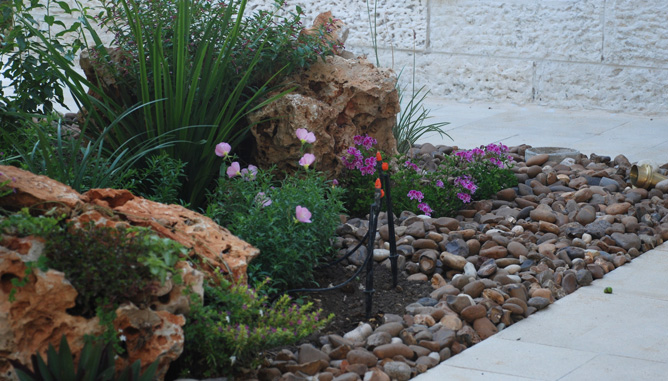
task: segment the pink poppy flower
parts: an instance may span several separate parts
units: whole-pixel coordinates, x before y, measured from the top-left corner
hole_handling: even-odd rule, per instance
[[[309,131],[303,128],[300,128],[296,130],[296,134],[297,138],[301,141],[302,144],[307,143],[311,144],[312,143],[316,141],[316,138],[313,132],[309,132]]]
[[[307,169],[308,169],[309,165],[310,165],[315,161],[315,157],[313,154],[307,153],[303,155],[303,157],[299,160],[299,164]]]
[[[229,153],[231,151],[231,147],[230,144],[223,142],[216,144],[215,150],[215,154],[220,157],[226,157]]]
[[[299,206],[296,206],[296,220],[299,222],[305,223],[309,223],[313,222],[310,219],[312,215],[310,211],[307,208]]]
[[[241,174],[240,171],[240,166],[238,162],[235,162],[231,163],[230,167],[228,167],[226,172],[229,178],[232,178],[236,176]]]
[[[249,165],[248,168],[243,168],[240,172],[241,177],[246,181],[250,181],[255,180],[258,169],[257,167],[253,165]]]

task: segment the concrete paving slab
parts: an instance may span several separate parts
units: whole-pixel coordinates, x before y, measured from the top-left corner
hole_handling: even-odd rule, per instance
[[[427,381],[444,381],[448,380],[465,381],[533,381],[536,379],[513,375],[508,375],[495,372],[477,370],[475,369],[461,368],[453,366],[443,366],[442,369],[439,365],[439,373],[429,372],[425,373],[412,380]]]
[[[559,379],[559,381],[605,380],[660,380],[664,379],[668,373],[668,364],[661,362],[656,362],[640,359],[621,356],[601,355],[594,358],[565,376]]]
[[[553,109],[532,105],[522,106],[503,104],[460,104],[455,102],[430,98],[425,100],[425,106],[432,110],[430,122],[451,121],[452,123],[442,128],[453,138],[441,137],[435,134],[426,135],[417,143],[429,141],[433,144],[442,144],[467,148],[499,142],[509,145],[529,144],[535,147],[546,146],[558,146],[576,149],[587,155],[593,153],[614,157],[622,153],[632,162],[650,158],[661,164],[668,162],[668,136],[668,116],[655,117],[612,113],[601,111],[578,111]]]
[[[440,365],[426,373],[434,372],[441,376],[441,380],[450,379],[450,367],[465,368],[481,372],[490,372],[503,375],[528,378],[535,380],[555,380],[566,375],[597,356],[596,353],[520,341],[510,341],[492,337],[457,355],[446,361],[447,367],[440,371]],[[424,381],[423,376],[417,376],[414,381]],[[475,381],[483,378],[470,378]]]

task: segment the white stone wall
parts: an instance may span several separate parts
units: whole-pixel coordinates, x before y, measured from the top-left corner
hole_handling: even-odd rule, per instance
[[[380,65],[403,71],[402,84],[410,84],[415,59],[415,80],[417,88],[424,85],[436,96],[463,102],[507,102],[573,109],[594,109],[645,114],[668,114],[668,96],[666,90],[668,83],[668,1],[660,0],[378,0],[376,23]],[[319,13],[330,10],[351,28],[346,48],[356,54],[367,54],[374,63],[367,4],[373,10],[373,0],[288,0],[288,9],[293,10],[298,3],[307,14],[305,26]],[[267,8],[271,0],[249,0],[249,9]],[[85,2],[89,6],[96,4],[95,0]]]
[[[433,95],[463,102],[486,101],[524,104],[531,103],[552,107],[574,109],[594,109],[645,114],[668,114],[668,2],[658,0],[378,0],[377,29],[381,65],[404,69],[402,77],[405,84],[411,78],[414,50],[416,55],[415,79],[417,86],[427,85]],[[367,0],[298,0],[310,18],[321,12],[332,10],[335,16],[344,20],[351,28],[346,48],[357,54],[365,53],[373,58],[367,13]]]

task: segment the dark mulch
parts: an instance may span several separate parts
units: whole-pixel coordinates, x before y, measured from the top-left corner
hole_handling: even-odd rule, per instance
[[[330,313],[335,313],[335,318],[321,334],[337,334],[341,335],[357,327],[360,322],[369,322],[374,328],[382,323],[382,315],[387,314],[395,314],[401,316],[405,315],[405,307],[423,297],[428,297],[433,290],[429,281],[408,281],[406,274],[399,271],[397,279],[397,288],[392,288],[392,275],[391,270],[381,264],[374,264],[374,287],[373,300],[370,319],[366,319],[366,296],[364,292],[366,279],[366,273],[365,269],[354,279],[344,287],[333,291],[301,294],[309,300],[313,302],[316,308],[321,308],[325,317]],[[315,273],[315,279],[324,287],[341,284],[355,274],[354,266],[347,267],[340,265],[330,267],[319,270]]]

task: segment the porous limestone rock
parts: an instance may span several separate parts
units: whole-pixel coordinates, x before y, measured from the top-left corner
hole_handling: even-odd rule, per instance
[[[338,176],[343,167],[341,157],[346,149],[353,145],[353,136],[368,134],[378,141],[377,148],[389,155],[396,155],[396,141],[392,133],[399,107],[398,94],[395,87],[396,75],[389,69],[378,69],[364,58],[346,59],[339,56],[333,56],[313,64],[310,68],[289,78],[285,83],[297,87],[294,91],[250,115],[249,119],[253,125],[251,129],[256,145],[254,158],[261,167],[276,165],[279,171],[293,172],[299,167],[298,162],[302,154],[301,143],[294,133],[299,128],[305,128],[315,134],[316,139],[311,151],[316,157],[315,168],[326,172],[330,178]]]

